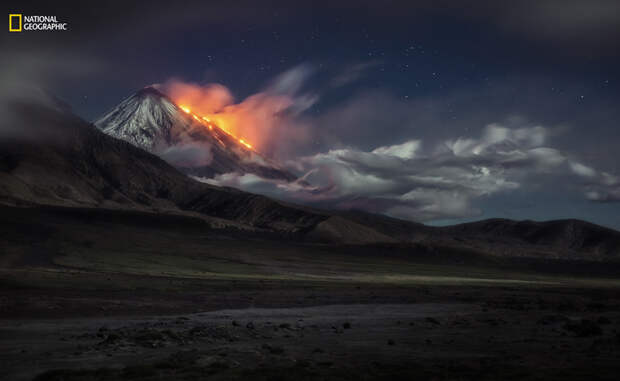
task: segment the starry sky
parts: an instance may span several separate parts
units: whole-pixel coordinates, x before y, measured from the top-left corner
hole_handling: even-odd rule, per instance
[[[72,106],[74,112],[87,120],[93,120],[142,87],[175,79],[199,85],[222,84],[239,104],[253,95],[279,91],[291,97],[293,106],[280,128],[304,129],[304,139],[287,142],[288,135],[277,135],[277,158],[317,185],[311,189],[290,189],[253,178],[226,176],[217,182],[285,199],[326,207],[358,208],[434,224],[444,224],[496,217],[531,219],[579,218],[620,229],[620,53],[620,2],[607,0],[484,1],[341,1],[258,2],[254,1],[150,2],[97,2],[86,7],[70,2],[15,2],[6,13],[54,15],[69,25],[69,32],[2,33],[2,82],[34,81]]]

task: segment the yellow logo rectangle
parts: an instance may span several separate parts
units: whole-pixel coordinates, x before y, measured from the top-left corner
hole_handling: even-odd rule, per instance
[[[22,30],[22,14],[9,14],[9,32],[21,32]],[[18,27],[14,28],[13,25],[14,19],[18,19]]]

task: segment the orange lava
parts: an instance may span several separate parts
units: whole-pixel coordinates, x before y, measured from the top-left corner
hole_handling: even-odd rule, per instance
[[[192,116],[196,120],[202,124],[206,124],[211,131],[214,127],[211,123],[210,119],[204,116],[199,116],[191,111],[190,107],[179,105],[179,108],[186,113]],[[221,126],[217,126],[218,128],[226,133],[232,137],[242,145],[248,149],[252,149],[254,147],[250,143],[246,142],[243,138],[238,138]]]

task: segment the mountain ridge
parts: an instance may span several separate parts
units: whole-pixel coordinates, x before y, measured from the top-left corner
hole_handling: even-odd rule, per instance
[[[93,122],[98,129],[109,135],[126,141],[161,157],[183,172],[190,175],[210,178],[222,173],[236,172],[241,174],[253,173],[265,178],[281,180],[289,182],[296,180],[296,176],[281,168],[275,163],[263,157],[249,146],[222,129],[214,122],[196,115],[176,104],[166,95],[152,86],[147,86],[125,99],[118,105]]]
[[[196,181],[183,174],[160,158],[125,141],[107,135],[72,114],[35,105],[23,104],[15,106],[22,118],[23,129],[36,128],[35,138],[0,139],[0,204],[15,206],[51,205],[78,208],[133,210],[148,213],[179,214],[202,218],[212,228],[264,233],[270,236],[290,236],[302,242],[337,245],[397,244],[463,248],[498,256],[537,256],[547,258],[617,260],[620,253],[620,232],[579,220],[567,220],[540,222],[493,219],[444,227],[435,227],[408,221],[356,211],[334,212],[296,205],[233,189],[214,186]],[[39,137],[54,136],[54,140]]]

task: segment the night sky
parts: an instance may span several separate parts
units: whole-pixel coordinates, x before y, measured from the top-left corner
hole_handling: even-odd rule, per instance
[[[529,219],[579,218],[620,229],[620,216],[620,6],[619,1],[538,1],[306,2],[165,2],[85,4],[16,2],[6,13],[53,15],[69,23],[69,32],[2,33],[2,83],[33,82],[67,102],[80,117],[93,120],[142,87],[175,79],[199,85],[217,83],[227,87],[237,104],[256,94],[285,94],[293,101],[278,129],[303,129],[303,139],[289,140],[287,134],[274,135],[271,156],[306,177],[317,189],[291,189],[253,178],[221,177],[219,183],[311,205],[362,209],[435,224],[452,223],[494,217]]]

